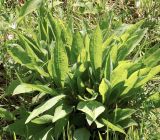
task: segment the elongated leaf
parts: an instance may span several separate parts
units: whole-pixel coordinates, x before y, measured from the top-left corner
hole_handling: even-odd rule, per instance
[[[85,113],[86,115],[87,120],[90,126],[94,121],[95,121],[98,116],[104,112],[105,108],[102,104],[96,101],[83,101],[79,103],[77,107],[77,109]]]
[[[112,61],[110,55],[108,55],[107,59],[106,57],[106,62],[104,72],[104,77],[108,80],[110,81],[112,70],[113,72],[113,66]]]
[[[62,31],[62,33],[63,41],[66,42],[64,43],[68,45],[67,46],[70,50],[71,48],[71,47],[73,39],[73,35],[71,29],[70,30],[69,26],[65,27],[64,27]]]
[[[52,78],[56,77],[55,74],[54,61],[54,59],[52,59],[48,61],[48,67],[47,68],[49,73]]]
[[[148,66],[151,67],[158,65],[157,64],[160,60],[160,54],[159,56],[160,52],[160,44],[158,44],[156,45],[147,52],[146,53],[142,58],[141,60],[142,62],[143,63]]]
[[[60,39],[55,43],[57,43],[54,51],[54,60],[55,70],[58,82],[58,84],[62,85],[63,87],[65,79],[67,77],[68,71],[68,59],[66,51],[64,45],[63,47],[63,43]]]
[[[34,64],[33,66],[34,70],[35,70],[41,75],[45,77],[49,77],[49,74],[46,72],[45,71],[42,66],[38,66],[38,64]]]
[[[144,68],[142,69],[135,71],[137,72],[132,73],[132,74],[129,78],[125,80],[125,82],[124,86],[126,87],[124,91],[122,92],[121,96],[126,94],[132,89],[133,89],[138,81],[138,80],[140,77],[145,78],[143,76],[147,75],[148,73],[151,69],[152,68]]]
[[[31,35],[31,37],[28,36],[17,31],[17,33],[15,30],[14,32],[19,38],[22,44],[25,45],[26,42],[32,49],[36,51],[36,54],[41,52],[40,51],[40,50],[36,41],[37,41],[37,37],[35,33],[32,32]]]
[[[90,43],[90,39],[87,33],[84,39],[84,43],[85,49],[87,53],[87,60],[90,61],[90,56],[89,49]]]
[[[49,36],[47,31],[48,29],[46,21],[45,21],[43,16],[44,12],[43,11],[43,14],[41,10],[39,17],[41,17],[39,19],[39,23],[38,21],[39,25],[38,23],[40,35],[40,40],[45,40],[43,41],[48,40],[49,40]],[[42,9],[41,7],[40,9]],[[41,13],[42,13],[42,14],[41,15]]]
[[[133,37],[127,41],[126,42],[122,48],[121,46],[121,50],[119,52],[118,56],[118,60],[122,60],[134,50],[134,49],[142,39],[144,36],[147,30],[145,29],[138,31],[134,34],[133,33]]]
[[[34,127],[31,129],[29,129],[33,131],[33,132],[31,132],[32,136],[30,139],[39,140],[49,140],[47,139],[51,140],[53,136],[52,134],[53,132],[53,127],[51,126],[46,126],[48,125],[44,126],[46,125],[41,125],[33,123],[33,125],[36,125],[40,127],[41,126],[43,127],[39,130],[36,130],[35,128],[35,133],[33,130],[34,128]]]
[[[124,130],[122,130],[124,129],[119,126],[117,126],[113,124],[107,120],[106,119],[102,119],[102,121],[104,124],[104,125],[108,127],[114,131],[117,131],[121,133],[126,134]]]
[[[59,19],[53,18],[54,17],[50,14],[46,15],[48,16],[48,20],[51,27],[52,33],[55,38],[55,40],[58,40],[61,36],[62,26],[60,26],[59,21],[60,23]]]
[[[52,41],[49,47],[50,52],[50,56],[51,55],[49,60],[48,63],[48,67],[47,68],[49,73],[52,78],[55,78],[56,76],[55,68],[54,63],[54,51],[55,43]]]
[[[19,20],[28,14],[34,11],[35,10],[42,4],[43,0],[30,0],[26,2],[25,3],[23,7],[22,7],[20,11],[19,17],[18,21]]]
[[[98,130],[99,140],[103,140],[102,136]]]
[[[152,79],[152,77],[159,73],[160,71],[160,66],[155,66],[157,67],[153,67],[152,70],[149,66],[149,68],[144,68],[137,71],[132,74],[125,82],[126,89],[125,89],[121,95],[123,95],[127,94],[130,90],[130,89],[139,87],[143,85],[147,82]]]
[[[43,140],[51,139],[53,137],[49,135],[49,134],[53,128],[50,128],[46,133],[45,131],[45,135],[43,137],[39,137]]]
[[[9,48],[8,51],[8,52],[15,61],[21,64],[22,64],[26,65],[24,64],[29,65],[32,63],[32,59],[28,56],[24,49],[17,44],[13,44],[15,45],[11,45],[13,46]]]
[[[17,33],[18,37],[19,35],[19,40],[20,40],[22,44],[23,42],[23,47],[25,50],[26,54],[28,54],[28,56],[33,60],[31,61],[41,62],[43,61],[39,59],[41,58],[38,58],[37,54],[33,51],[33,46],[32,48],[33,42],[31,46],[30,44],[32,43],[28,44],[27,40],[28,42],[28,40],[25,36],[20,34],[21,33]]]
[[[103,50],[106,49],[113,40],[114,39],[114,35],[111,36],[104,41],[103,46]]]
[[[23,119],[19,120],[16,121],[16,122],[6,126],[6,127],[3,128],[4,133],[5,132],[8,132],[13,133],[14,131],[17,135],[21,136],[25,136],[26,128],[26,126],[24,124],[25,120]]]
[[[65,95],[59,95],[57,96],[52,98],[47,101],[39,106],[31,112],[31,113],[27,119],[25,123],[27,123],[31,121],[31,120],[39,115],[44,112],[48,110],[58,103],[61,99],[65,97]]]
[[[117,44],[116,44],[112,46],[110,52],[110,59],[112,60],[109,60],[113,62],[111,63],[114,65],[116,65],[117,61],[118,54],[118,50],[119,52]]]
[[[15,88],[15,89],[13,93],[13,95],[22,94],[20,93],[25,93],[29,92],[38,91],[42,93],[45,93],[53,95],[57,95],[58,93],[54,90],[45,85],[39,85],[31,84],[23,83],[19,85]]]
[[[126,32],[125,33],[131,34],[138,30],[142,25],[144,22],[144,20],[142,20],[138,22],[137,23],[132,25],[129,27],[128,28]]]
[[[49,115],[46,114],[46,115],[41,116],[33,120],[32,119],[32,123],[38,124],[42,124],[51,123],[52,121],[53,116]]]
[[[138,87],[142,86],[143,85],[153,78],[153,76],[154,76],[160,72],[160,64],[159,66],[153,67],[145,77],[139,78],[138,82],[135,84],[135,88]]]
[[[65,117],[66,116],[70,113],[72,112],[73,108],[67,105],[63,104],[59,106],[55,109],[54,115],[52,119],[52,121],[53,123],[60,119]]]
[[[5,95],[7,95],[12,94],[16,87],[21,84],[21,81],[19,79],[15,79],[17,80],[10,81],[10,85],[6,88]]]
[[[25,119],[19,119],[21,120],[16,120],[15,122],[11,124],[6,126],[6,127],[3,128],[3,131],[13,133],[15,132],[17,135],[22,136],[27,138],[28,137],[27,134],[31,137],[33,137],[33,134],[34,136],[37,132],[41,132],[41,130],[44,130],[44,126],[43,125],[39,125],[32,123],[27,124],[29,125],[24,125],[25,121]]]
[[[89,140],[90,136],[90,132],[85,128],[82,128],[75,130],[73,138],[73,140]]]
[[[104,103],[105,102],[107,97],[107,92],[108,94],[111,87],[109,83],[109,81],[107,81],[107,80],[103,78],[99,86],[99,91],[102,97],[102,102]]]
[[[118,122],[126,119],[131,117],[132,114],[136,112],[135,111],[134,109],[127,108],[123,109],[119,108],[117,108],[114,110],[114,114],[113,112],[115,119],[114,117],[115,121],[114,119],[115,123],[119,123]]]
[[[49,74],[45,72],[43,68],[40,66],[39,67],[35,60],[37,59],[32,58],[31,55],[30,55],[27,53],[26,52],[22,47],[17,44],[13,44],[12,47],[11,46],[8,50],[8,52],[15,61],[23,65],[32,70],[34,70],[38,71],[41,75],[45,77],[49,77]]]
[[[96,79],[99,80],[100,76],[100,71],[102,64],[102,33],[98,25],[97,27],[93,33],[92,37],[90,41],[90,49],[89,47],[90,54],[90,58],[91,64],[93,68]]]
[[[63,132],[64,132],[64,128],[65,128],[69,120],[68,117],[64,117],[66,118],[63,118],[59,120],[55,123],[54,136],[57,140],[58,140],[58,139]]]
[[[128,61],[123,61],[119,62],[119,65],[112,71],[111,76],[111,81],[112,87],[113,87],[119,83],[125,81],[127,78],[128,73],[127,69],[131,67],[133,64],[132,62]]]
[[[83,40],[83,39],[80,33],[78,32],[76,32],[73,37],[73,40],[71,50],[71,62],[73,63],[77,62],[77,59],[81,52],[84,47]]]
[[[129,118],[126,119],[119,122],[118,123],[119,125],[125,129],[126,128],[133,126],[138,126],[138,125],[133,119]]]

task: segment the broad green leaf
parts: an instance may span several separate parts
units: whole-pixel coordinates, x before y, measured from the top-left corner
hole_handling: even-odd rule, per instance
[[[124,129],[119,126],[113,124],[107,120],[106,119],[102,119],[102,121],[104,124],[104,125],[108,127],[114,131],[117,131],[121,133],[126,134],[124,130],[122,130]]]
[[[51,128],[46,132],[45,133],[45,134],[42,138],[41,136],[41,140],[47,140],[52,138],[52,136],[49,137],[49,134],[53,128]]]
[[[77,62],[84,63],[87,61],[87,53],[85,49],[83,48],[80,53],[77,59]]]
[[[121,30],[122,34],[116,34],[121,37],[113,36],[114,38],[112,39],[116,40],[116,44],[114,44],[112,48],[110,53],[111,55],[111,57],[113,64],[116,64],[116,61],[119,60],[123,60],[127,55],[133,51],[133,50],[141,40],[144,35],[146,31],[144,28],[144,30],[140,30],[140,27],[143,23],[143,21],[141,21],[137,23],[128,27],[124,26],[127,30],[123,33]]]
[[[115,35],[113,35],[111,36],[104,41],[103,46],[103,50],[106,49],[113,40]]]
[[[123,109],[119,108],[116,108],[114,111],[113,115],[115,123],[117,123],[121,121],[131,117],[131,115],[135,113],[135,110],[133,109],[127,108]]]
[[[25,44],[25,43],[29,45],[33,50],[39,52],[40,54],[40,51],[37,40],[37,36],[35,32],[30,32],[30,36],[27,35],[17,31],[13,31],[18,37],[20,40],[20,44],[26,45]]]
[[[35,60],[35,59],[31,57],[32,56],[27,53],[26,52],[22,47],[17,44],[13,44],[8,50],[8,52],[14,60],[18,63],[20,63],[20,64],[25,66],[32,70],[36,70],[38,72],[43,76],[45,77],[49,77],[48,73],[47,73],[43,70],[42,66],[38,66],[38,65]]]
[[[54,61],[54,59],[52,59],[48,61],[48,65],[47,68],[49,73],[52,78],[55,78],[56,77],[55,74]]]
[[[129,118],[123,120],[117,123],[119,124],[119,125],[125,129],[126,128],[133,126],[138,126],[138,125],[133,119]]]
[[[54,131],[54,135],[55,139],[57,139],[58,140],[60,136],[64,131],[65,128],[68,123],[69,119],[68,121],[68,117],[64,117],[66,118],[63,118],[59,120],[55,123]]]
[[[112,70],[113,72],[113,66],[112,61],[110,55],[108,55],[107,59],[106,57],[106,62],[104,70],[104,78],[105,78],[110,81]]]
[[[134,50],[134,49],[142,39],[147,31],[146,29],[143,29],[136,32],[136,33],[131,36],[134,36],[125,42],[125,43],[121,48],[118,54],[118,60],[122,60]]]
[[[9,49],[8,47],[8,52],[15,61],[21,64],[22,64],[26,65],[31,66],[32,60],[27,54],[25,50],[20,46],[17,44],[13,44]]]
[[[70,50],[72,43],[73,39],[73,35],[71,29],[67,26],[68,27],[64,27],[62,31],[62,34],[63,40],[65,43],[66,45],[67,43],[67,48],[68,46]],[[66,23],[65,22],[65,24],[66,24]]]
[[[96,120],[95,123],[97,127],[97,128],[101,128],[104,127],[104,124],[99,122],[99,121]]]
[[[73,40],[71,50],[71,62],[73,63],[77,62],[77,59],[81,52],[84,47],[83,40],[83,39],[80,33],[78,32],[76,32],[73,36]]]
[[[82,101],[78,103],[77,109],[85,113],[86,115],[87,120],[90,126],[95,120],[96,120],[98,116],[102,114],[104,112],[105,108],[102,104],[96,101]]]
[[[28,44],[28,39],[23,35],[19,33],[15,33],[19,36],[19,39],[23,45],[23,47],[25,50],[26,54],[28,54],[28,55],[32,60],[33,61],[37,62],[41,62],[43,61],[39,59],[41,58],[38,58],[37,54],[35,53],[33,49],[36,47],[32,47],[32,45],[36,46],[34,44],[29,42],[31,44]]]
[[[56,77],[55,72],[54,59],[54,51],[55,43],[52,41],[49,47],[50,52],[50,56],[51,55],[49,60],[48,61],[48,67],[47,68],[49,73],[52,78],[55,78]]]
[[[137,32],[137,29],[141,27],[144,22],[144,20],[142,20],[138,22],[137,23],[130,26],[125,33],[131,34],[135,32],[136,30]]]
[[[18,79],[10,81],[10,83],[8,87],[6,88],[5,95],[9,95],[12,94],[16,87],[21,84],[21,81]]]
[[[149,66],[149,68],[144,68],[139,70],[135,72],[125,81],[125,85],[124,86],[126,87],[122,94],[120,95],[124,95],[128,93],[131,89],[136,88],[137,88],[143,85],[147,82],[153,78],[153,76],[154,76],[160,72],[160,66],[155,66],[157,67],[153,67],[152,70]]]
[[[114,66],[116,64],[117,60],[118,51],[118,47],[116,43],[114,46],[113,45],[110,51],[110,58]]]
[[[124,86],[126,87],[122,93],[121,96],[125,95],[126,94],[132,89],[134,88],[137,83],[139,78],[144,78],[144,76],[145,76],[150,72],[151,68],[144,68],[139,70],[138,70],[131,74],[128,79],[125,80],[125,82]]]
[[[84,39],[84,44],[87,55],[87,60],[90,61],[90,56],[89,49],[90,43],[90,39],[88,35],[87,33]]]
[[[127,79],[128,71],[127,72],[128,68],[130,68],[133,64],[133,63],[129,61],[120,61],[117,67],[112,71],[111,76],[111,81],[112,87],[113,87],[119,83],[125,81]]]
[[[15,118],[13,114],[9,111],[5,109],[0,107],[0,119],[7,120],[12,121],[10,120],[15,120]]]
[[[36,131],[36,130],[33,131],[34,127],[31,129],[29,130],[32,131],[34,132],[30,132],[32,133],[28,136],[30,136],[30,139],[39,140],[49,140],[47,139],[51,140],[53,136],[52,134],[53,132],[53,127],[51,125],[49,126],[48,127],[46,123],[46,125],[34,124],[33,122],[33,125],[36,125],[40,127],[41,126],[42,126],[41,129]]]
[[[25,136],[26,129],[26,125],[24,125],[25,120],[23,119],[19,120],[18,120],[11,124],[6,126],[6,127],[3,128],[4,133],[5,132],[8,132],[13,133],[14,131],[17,135],[21,136]]]
[[[32,120],[32,123],[38,124],[42,124],[51,123],[52,121],[53,116],[49,115],[45,114],[47,115],[44,115]]]
[[[59,95],[57,96],[52,98],[47,101],[39,106],[37,108],[33,110],[27,119],[25,123],[26,124],[32,120],[34,118],[46,111],[50,109],[55,105],[63,98],[66,96],[64,95]]]
[[[91,135],[89,131],[85,128],[78,128],[80,129],[76,129],[73,136],[73,140],[89,140],[90,139],[90,135]]]
[[[39,27],[40,39],[41,40],[45,40],[43,41],[48,40],[49,40],[49,36],[47,32],[48,29],[47,28],[46,24],[47,24],[45,20],[44,21],[43,13],[42,15],[40,11],[39,20],[38,24],[39,23],[38,25]]]
[[[58,77],[56,77],[58,81],[58,84],[62,85],[63,87],[64,83],[64,82],[67,76],[68,72],[68,59],[67,54],[65,48],[61,39],[60,39],[58,40],[57,40],[54,52],[54,64],[56,75]]]
[[[13,93],[13,95],[22,94],[20,93],[25,93],[29,92],[38,91],[42,93],[45,93],[53,95],[57,95],[58,93],[54,90],[45,85],[39,85],[31,84],[23,83],[19,85],[15,88],[15,89]]]
[[[55,38],[55,40],[57,40],[58,41],[61,36],[62,27],[60,26],[59,19],[57,19],[50,14],[47,15],[48,19],[52,32],[52,33]]]
[[[96,93],[93,89],[87,88],[86,87],[86,91],[91,95],[94,95]]]
[[[107,81],[107,80],[103,78],[99,86],[99,91],[102,97],[102,102],[105,103],[107,97],[107,93],[108,93],[111,87],[110,88],[109,81]]]
[[[160,65],[155,67],[154,67],[149,71],[150,72],[146,74],[146,76],[141,78],[141,76],[138,81],[135,85],[135,88],[139,87],[143,85],[153,78],[153,76],[154,76],[160,72]]]
[[[21,9],[19,15],[19,19],[18,20],[22,19],[23,17],[37,9],[39,6],[40,8],[41,3],[42,5],[43,0],[30,0],[26,2],[25,3],[24,5]]]
[[[39,74],[45,77],[49,77],[49,74],[46,72],[44,70],[41,66],[38,66],[38,64],[34,64],[33,67]]]
[[[90,52],[90,59],[92,67],[94,71],[94,74],[96,78],[96,80],[99,80],[100,76],[100,71],[102,64],[102,51],[103,53],[102,46],[103,46],[102,41],[102,33],[98,25],[97,27],[93,33],[92,37],[91,37],[89,50]]]
[[[13,123],[9,125],[8,125],[5,127],[3,129],[4,132],[10,132],[11,134],[15,132],[16,134],[17,135],[22,136],[28,138],[28,134],[30,137],[34,137],[32,136],[34,135],[38,132],[42,132],[40,131],[44,130],[45,127],[43,125],[39,125],[32,123],[27,124],[29,125],[25,125],[25,119],[19,119],[21,120],[17,120]]]
[[[88,64],[87,63],[83,63],[78,67],[76,73],[77,71],[76,75],[79,76],[81,76],[83,73],[84,75],[84,73],[86,70],[88,66]]]
[[[65,104],[62,104],[56,108],[54,114],[54,115],[52,119],[52,121],[53,123],[60,119],[64,118],[65,117],[72,112],[73,108],[72,107]]]
[[[148,50],[145,55],[139,60],[143,62],[141,63],[144,63],[146,66],[151,67],[158,65],[157,64],[160,60],[160,54],[159,56],[160,52],[160,44],[156,44],[155,46],[150,49],[149,48],[149,52]]]

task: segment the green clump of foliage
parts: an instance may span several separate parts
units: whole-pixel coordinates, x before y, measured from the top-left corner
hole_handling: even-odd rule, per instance
[[[139,123],[136,114],[137,110],[145,99],[142,98],[142,89],[145,84],[160,72],[160,67],[159,63],[160,59],[160,51],[159,44],[155,45],[142,56],[135,53],[135,49],[146,34],[147,30],[142,28],[143,20],[132,25],[123,25],[111,32],[108,32],[108,27],[105,27],[104,24],[98,24],[92,29],[87,29],[83,32],[78,29],[74,29],[72,25],[57,17],[53,17],[51,12],[42,7],[38,9],[38,17],[37,26],[33,32],[29,34],[16,30],[12,30],[15,39],[7,43],[7,51],[15,62],[16,78],[10,85],[6,91],[6,95],[20,97],[24,104],[19,103],[19,107],[12,113],[0,107],[0,117],[8,120],[12,120],[11,124],[3,128],[3,131],[14,133],[24,139],[40,140],[61,139],[89,140],[90,139],[127,139],[128,135],[132,135],[132,129],[138,127]],[[19,22],[29,13],[36,9],[29,1],[23,8],[17,21]],[[154,94],[148,98],[158,107],[159,93]],[[139,139],[134,134],[133,139]],[[39,0],[35,4],[39,5]],[[138,135],[138,132],[133,132]]]

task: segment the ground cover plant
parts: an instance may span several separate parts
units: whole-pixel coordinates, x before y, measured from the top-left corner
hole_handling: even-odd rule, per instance
[[[4,134],[11,134],[14,139],[50,140],[55,139],[73,139],[77,140],[86,139],[105,140],[134,139],[148,139],[142,129],[147,121],[142,123],[140,118],[152,109],[153,113],[159,106],[159,89],[149,90],[146,84],[156,75],[160,72],[160,67],[159,63],[160,59],[160,47],[158,43],[153,43],[151,47],[141,55],[140,53],[142,46],[139,45],[147,33],[147,28],[144,28],[146,21],[142,20],[133,24],[121,24],[116,21],[110,26],[109,22],[111,21],[109,14],[107,19],[102,18],[96,21],[93,16],[92,22],[82,25],[70,19],[70,17],[65,18],[60,16],[54,15],[50,9],[40,5],[42,1],[38,0],[34,1],[28,1],[21,9],[17,20],[18,24],[18,29],[9,29],[10,34],[15,37],[5,42],[5,46],[7,50],[7,55],[11,61],[14,68],[15,74],[11,76],[13,78],[1,99],[11,97],[16,101],[8,110],[4,106],[0,107],[0,117],[7,122],[2,128]],[[30,26],[33,30],[29,30],[24,27],[30,22],[34,24]],[[141,115],[140,108],[146,106],[146,111]],[[26,17],[31,13],[36,18]],[[158,132],[152,139],[158,139]],[[27,18],[30,20],[26,21]]]

